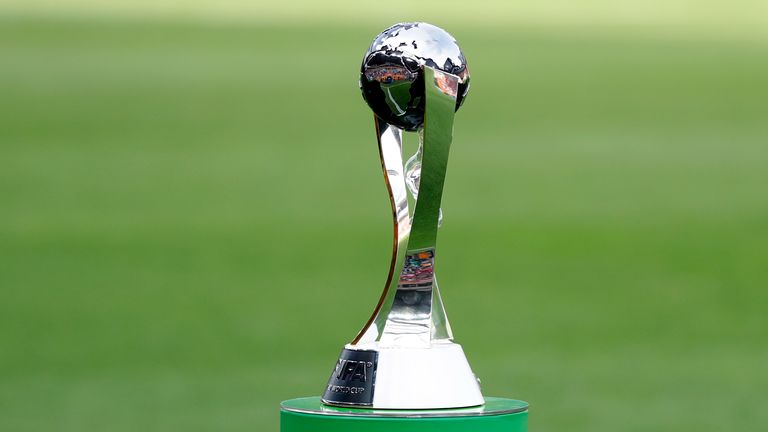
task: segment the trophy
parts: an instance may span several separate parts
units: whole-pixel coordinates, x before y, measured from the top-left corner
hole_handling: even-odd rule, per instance
[[[372,110],[382,168],[390,200],[394,225],[391,262],[383,291],[370,317],[356,336],[342,350],[320,399],[314,398],[296,399],[282,403],[282,430],[334,430],[328,419],[349,421],[364,418],[427,420],[453,418],[465,422],[478,419],[465,427],[482,427],[488,430],[527,431],[527,403],[508,399],[483,397],[479,384],[460,345],[455,343],[436,278],[440,260],[436,247],[438,230],[442,222],[441,200],[452,137],[454,115],[467,96],[470,78],[466,60],[454,38],[441,28],[425,23],[401,23],[386,29],[375,39],[363,58],[360,74],[360,86],[364,100]],[[416,153],[404,161],[402,138],[404,132],[418,133],[419,145]],[[498,421],[499,430],[477,421]],[[369,423],[361,424],[359,430],[378,430]],[[306,416],[318,416],[316,423],[308,424]],[[443,424],[440,430],[452,430],[449,424]],[[414,205],[409,207],[409,194]],[[306,415],[297,420],[298,413]]]

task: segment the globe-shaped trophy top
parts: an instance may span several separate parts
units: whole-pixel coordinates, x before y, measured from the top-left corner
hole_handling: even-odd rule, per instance
[[[361,67],[360,84],[363,97],[375,114],[385,122],[408,131],[415,131],[421,128],[424,122],[425,105],[424,66],[428,66],[459,77],[459,84],[456,102],[456,110],[462,104],[468,92],[470,78],[465,58],[455,39],[443,29],[426,22],[396,24],[379,34],[366,53]]]

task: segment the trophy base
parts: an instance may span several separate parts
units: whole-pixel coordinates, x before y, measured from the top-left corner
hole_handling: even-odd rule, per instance
[[[484,405],[478,407],[434,410],[390,410],[325,406],[318,397],[304,397],[281,402],[280,425],[280,432],[447,432],[527,432],[528,404],[522,401],[502,398],[486,397]]]
[[[375,343],[364,345],[347,345],[342,351],[340,358],[323,395],[322,401],[327,405],[381,409],[401,409],[416,410],[461,408],[479,406],[484,403],[478,381],[471,369],[461,346],[452,342],[433,343],[430,347],[404,347],[400,348],[382,347]]]

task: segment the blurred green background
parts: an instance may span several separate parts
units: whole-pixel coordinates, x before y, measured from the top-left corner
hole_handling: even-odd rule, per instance
[[[320,393],[341,347],[355,335],[377,301],[388,267],[391,225],[370,113],[356,88],[360,57],[378,31],[399,20],[426,20],[445,27],[461,42],[472,72],[472,90],[457,119],[445,194],[439,272],[445,301],[455,332],[488,394],[529,400],[532,431],[765,431],[768,424],[768,5],[764,2],[653,1],[629,4],[597,0],[581,2],[304,2],[38,0],[0,3],[0,430],[10,431],[275,431],[280,400]]]

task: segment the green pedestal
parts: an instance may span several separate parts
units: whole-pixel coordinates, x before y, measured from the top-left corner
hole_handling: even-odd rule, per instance
[[[281,432],[453,432],[527,432],[528,403],[522,401],[500,398],[485,397],[485,406],[471,408],[432,410],[382,410],[332,407],[321,404],[319,397],[308,397],[284,401],[281,405]]]

